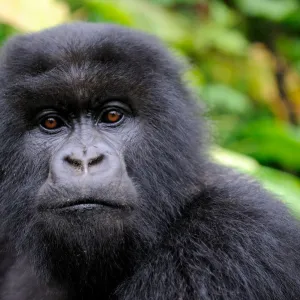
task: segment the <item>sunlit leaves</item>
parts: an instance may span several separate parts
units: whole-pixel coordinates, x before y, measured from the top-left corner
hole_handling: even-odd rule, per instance
[[[250,98],[249,98],[244,94],[228,86],[219,84],[207,84],[202,90],[202,97],[208,104],[211,109],[216,113],[216,112],[220,114],[225,113],[238,114],[239,115],[247,114],[251,111],[252,107]]]
[[[283,20],[287,16],[295,11],[299,8],[299,2],[296,0],[235,0],[235,2],[240,9],[246,14],[253,16],[265,17],[265,18],[277,21]]]
[[[61,23],[68,19],[68,8],[65,4],[57,2],[53,0],[41,0],[37,1],[19,0],[12,0],[8,1],[4,0],[0,0],[0,18],[1,22],[6,23],[16,28],[21,31],[31,31],[38,30]]]

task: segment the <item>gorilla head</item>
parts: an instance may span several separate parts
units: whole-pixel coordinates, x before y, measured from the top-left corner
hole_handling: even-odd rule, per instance
[[[18,255],[27,258],[39,273],[63,282],[71,278],[73,283],[86,279],[85,274],[96,272],[106,275],[118,269],[127,270],[124,266],[131,257],[140,253],[158,241],[173,219],[180,214],[181,209],[199,188],[201,164],[199,126],[196,116],[197,111],[189,93],[182,84],[177,65],[162,48],[154,38],[131,30],[111,25],[99,25],[76,23],[61,26],[41,32],[13,38],[4,48],[0,63],[0,118],[0,154],[1,181],[0,188],[0,214],[2,237],[9,238],[11,247],[18,250]]]

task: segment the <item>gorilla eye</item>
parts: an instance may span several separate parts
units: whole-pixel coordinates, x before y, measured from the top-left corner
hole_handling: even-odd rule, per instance
[[[48,132],[55,132],[64,125],[64,121],[59,117],[55,116],[46,116],[45,118],[41,119],[40,123],[40,127],[44,130]]]
[[[100,122],[110,124],[115,124],[119,122],[123,119],[124,115],[121,111],[114,109],[109,109],[111,110],[107,110],[102,113],[100,118]]]

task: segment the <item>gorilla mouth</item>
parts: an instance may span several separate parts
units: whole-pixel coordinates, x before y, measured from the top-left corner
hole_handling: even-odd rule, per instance
[[[115,202],[106,200],[84,199],[79,199],[81,200],[69,201],[46,207],[48,208],[45,209],[56,210],[90,210],[105,207],[117,209],[124,209],[126,205]]]

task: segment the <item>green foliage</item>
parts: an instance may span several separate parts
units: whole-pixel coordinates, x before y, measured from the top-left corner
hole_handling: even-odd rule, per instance
[[[165,10],[160,6],[156,5],[151,5],[148,1],[138,0],[120,0],[110,1],[84,0],[85,5],[84,6],[88,21],[96,22],[106,22],[135,27],[158,36],[167,42],[174,43],[185,38],[186,31],[184,30],[186,26],[183,18],[175,18],[174,14]]]
[[[254,16],[263,17],[267,19],[276,21],[280,21],[287,17],[298,9],[299,9],[299,4],[297,0],[235,0],[236,5],[241,9],[241,11],[248,15]]]
[[[5,40],[7,38],[13,34],[16,33],[16,30],[12,27],[6,24],[0,23],[0,44],[2,44]]]
[[[238,128],[235,132],[233,131],[228,140],[223,144],[231,149],[253,157],[263,164],[266,165],[278,167],[287,171],[300,173],[300,130],[290,126],[281,122],[275,122],[269,119],[263,119],[246,123]]]
[[[295,31],[299,30],[300,26],[300,17],[299,19],[300,11],[300,7],[299,7],[293,11],[289,14],[282,20],[282,24],[285,25],[286,25],[291,29]]]
[[[156,4],[170,6],[170,5],[187,4],[194,4],[199,3],[199,0],[151,0],[152,3]]]
[[[218,84],[207,84],[202,90],[202,99],[204,99],[212,112],[217,115],[226,113],[228,114],[243,115],[247,114],[252,110],[252,106],[250,98],[246,95],[226,85]]]
[[[280,52],[286,57],[290,60],[296,62],[300,60],[300,40],[297,38],[290,37],[286,36],[282,36],[278,38],[277,43],[277,47]],[[300,15],[300,10],[299,12],[299,17]]]
[[[196,40],[194,41],[196,49],[205,49],[206,51],[213,48],[220,52],[237,55],[240,55],[246,51],[248,44],[247,40],[245,38],[239,31],[226,28],[216,23],[208,23],[202,26],[195,30],[195,34]]]

